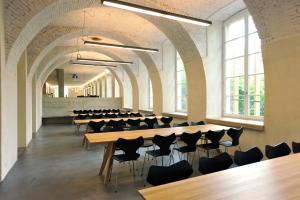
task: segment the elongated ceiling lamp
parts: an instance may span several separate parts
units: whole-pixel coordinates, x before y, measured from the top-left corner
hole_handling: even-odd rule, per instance
[[[212,22],[210,21],[205,20],[192,17],[179,14],[173,13],[166,11],[156,9],[130,3],[114,0],[102,0],[102,4],[108,6],[131,11],[149,15],[154,16],[161,17],[165,18],[182,22],[189,23],[202,26],[208,26],[212,24]]]
[[[106,65],[102,64],[98,63],[100,64],[95,63],[83,62],[74,61],[69,62],[74,65],[87,65],[91,66],[104,67],[114,67],[114,68],[117,66],[113,65]]]
[[[77,61],[81,62],[85,62],[100,63],[107,63],[122,64],[133,64],[133,62],[126,61],[110,60],[105,60],[95,59],[81,58],[79,57],[78,56]]]
[[[157,49],[141,47],[133,46],[123,45],[115,44],[105,43],[89,41],[84,41],[85,46],[86,45],[93,46],[98,46],[112,48],[127,49],[137,51],[155,52],[159,52],[159,50]]]

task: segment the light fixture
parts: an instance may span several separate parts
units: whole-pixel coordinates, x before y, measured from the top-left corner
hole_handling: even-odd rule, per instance
[[[101,62],[108,63],[123,64],[133,64],[133,62],[125,61],[109,60],[104,60],[94,59],[82,58],[78,57],[77,60],[78,61],[83,62],[81,61],[86,62],[101,63]]]
[[[91,66],[106,67],[114,67],[114,68],[118,66],[112,65],[107,65],[94,63],[82,62],[74,61],[69,62],[74,65],[87,65]]]
[[[182,22],[189,23],[202,26],[208,26],[212,24],[212,22],[210,21],[205,20],[192,17],[179,14],[173,13],[166,11],[156,9],[130,3],[114,0],[102,0],[102,4],[108,6],[127,10],[144,14],[165,18]]]
[[[155,52],[160,52],[158,51],[160,50],[156,49],[141,47],[134,46],[122,45],[114,44],[104,43],[89,41],[84,41],[85,46],[86,45],[93,46],[99,46],[104,47],[115,48],[128,49],[138,51]]]

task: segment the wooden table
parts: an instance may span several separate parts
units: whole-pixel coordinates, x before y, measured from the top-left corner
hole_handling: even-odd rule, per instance
[[[145,118],[149,118],[151,119],[156,117],[158,120],[162,118],[162,116],[140,117],[129,117],[131,116],[124,118],[108,118],[92,119],[83,119],[73,120],[73,124],[77,125],[76,126],[75,132],[79,133],[80,126],[82,125],[86,125],[91,121],[98,122],[102,121],[109,122],[110,120],[114,120],[117,121],[121,120],[128,121],[126,120],[131,119],[135,120],[137,119],[144,120]]]
[[[104,175],[104,181],[106,185],[111,174],[111,170],[113,162],[113,156],[115,151],[115,147],[114,143],[120,138],[129,139],[133,139],[137,138],[141,136],[145,139],[152,139],[156,135],[166,136],[175,133],[179,137],[183,132],[194,133],[198,131],[205,133],[210,130],[214,131],[223,130],[227,130],[231,127],[222,126],[218,125],[210,124],[206,125],[182,127],[162,128],[131,131],[126,131],[106,133],[101,133],[85,134],[86,138],[90,144],[103,143],[109,143],[103,156],[103,161],[101,165],[99,175]]]
[[[300,154],[295,154],[283,157],[235,168],[207,175],[200,176],[172,183],[140,190],[138,191],[144,199],[149,200],[167,199],[170,200],[296,200],[300,199]]]

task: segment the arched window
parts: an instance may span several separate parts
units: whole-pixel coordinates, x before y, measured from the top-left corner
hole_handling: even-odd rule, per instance
[[[223,114],[226,116],[255,119],[262,119],[264,115],[264,72],[261,49],[261,42],[252,18],[246,10],[232,17],[224,23],[224,103]]]
[[[148,99],[149,97],[148,102],[148,107],[149,109],[153,109],[153,92],[152,83],[150,79],[149,80],[149,88],[148,92],[149,90]]]
[[[176,54],[176,64],[175,89],[175,111],[178,112],[182,112],[186,113],[187,111],[187,99],[186,80],[186,76],[183,62],[178,52]]]

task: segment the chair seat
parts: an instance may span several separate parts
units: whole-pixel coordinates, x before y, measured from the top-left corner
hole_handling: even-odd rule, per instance
[[[196,148],[192,148],[187,146],[182,146],[184,147],[174,148],[174,150],[180,151],[178,152],[184,153],[195,152],[196,150]]]
[[[150,140],[145,140],[143,146],[142,144],[141,148],[147,148],[153,146],[153,142]]]
[[[146,154],[148,154],[154,157],[156,157],[165,156],[170,154],[170,152],[168,153],[161,152],[158,148],[158,150],[154,150],[146,151]]]
[[[129,157],[124,154],[120,154],[116,155],[113,156],[114,159],[120,162],[124,162],[133,160],[137,160],[140,156],[141,155],[137,153],[133,156]]]
[[[227,147],[229,147],[233,146],[232,143],[232,141],[222,141],[221,140],[220,145]]]

